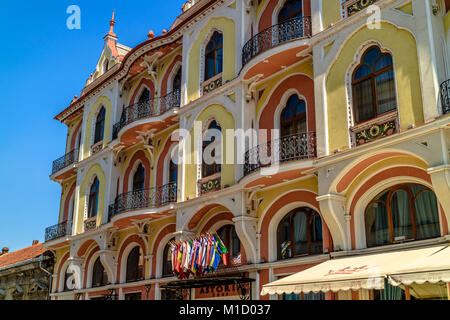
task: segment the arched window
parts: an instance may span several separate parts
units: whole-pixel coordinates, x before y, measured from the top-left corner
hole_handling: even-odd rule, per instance
[[[106,286],[108,282],[107,275],[101,262],[100,257],[95,261],[93,268],[92,283],[92,287],[99,287]]]
[[[353,104],[355,123],[361,123],[376,118],[381,115],[396,109],[397,105],[394,74],[393,67],[393,63],[391,55],[387,53],[382,53],[378,47],[370,47],[363,56],[361,63],[354,72],[352,81],[353,95]]]
[[[291,19],[302,16],[302,0],[287,0],[284,5],[279,14],[278,18],[278,22],[281,23],[285,22]]]
[[[292,210],[280,223],[277,230],[278,256],[279,260],[291,258],[297,256],[304,255],[319,254],[323,253],[323,244],[322,221],[320,215],[312,209],[305,207]]]
[[[144,278],[143,269],[143,255],[142,250],[140,246],[136,246],[136,247],[132,249],[128,256],[127,261],[126,278],[126,282],[133,282],[141,280]]]
[[[89,196],[88,213],[88,218],[91,218],[97,216],[98,208],[99,190],[100,184],[98,178],[95,178],[95,179],[91,187]]]
[[[230,254],[230,257],[233,258],[237,256],[241,253],[241,243],[239,238],[233,225],[226,225],[218,230],[217,233],[221,239],[224,243],[225,246]]]
[[[133,191],[136,191],[145,189],[145,173],[146,175],[145,169],[142,164],[139,164],[139,165],[134,175],[133,180]]]
[[[182,73],[182,68],[180,67],[178,71],[173,80],[173,91],[181,91]]]
[[[169,241],[169,242],[165,247],[163,253],[163,257],[162,276],[164,277],[168,277],[173,276],[172,263],[172,255],[170,242],[176,241],[173,239]]]
[[[218,74],[222,73],[223,69],[223,36],[220,32],[215,32],[212,37],[209,43],[207,44],[205,52],[205,81],[213,77]]]
[[[370,247],[378,246],[411,240],[420,240],[438,237],[441,235],[440,229],[438,205],[437,199],[433,191],[423,186],[414,184],[405,184],[390,188],[382,193],[373,200],[368,206],[365,213],[365,219],[367,246]]]
[[[289,99],[285,108],[282,112],[281,117],[280,130],[281,137],[285,137],[291,135],[301,133],[307,133],[306,105],[305,101],[301,100],[295,93]]]
[[[208,177],[221,172],[221,165],[214,162],[214,163],[210,164],[206,164],[203,157],[203,160],[202,171],[203,177]],[[203,143],[203,149],[202,155],[206,154],[205,153],[206,148],[215,141],[215,137],[214,136],[209,139],[205,139]],[[215,120],[210,123],[208,130],[215,130],[222,131],[221,128]],[[214,150],[210,156],[215,157],[215,151]]]
[[[94,144],[95,144],[103,140],[104,135],[105,119],[106,111],[104,107],[102,107],[96,119],[95,130]]]

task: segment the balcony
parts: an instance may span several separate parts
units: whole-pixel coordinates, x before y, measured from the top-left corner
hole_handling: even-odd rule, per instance
[[[133,211],[150,208],[156,208],[164,206],[170,203],[177,202],[177,183],[171,183],[157,188],[143,189],[122,194],[118,196],[113,204],[109,206],[109,222],[114,217],[123,213]]]
[[[52,175],[77,162],[78,162],[78,158],[79,152],[78,154],[78,149],[74,149],[69,153],[53,162],[52,173]]]
[[[441,84],[440,92],[441,96],[442,112],[444,115],[450,113],[450,80],[447,80]]]
[[[45,242],[47,242],[61,238],[68,236],[70,236],[72,231],[72,221],[66,221],[64,222],[51,227],[47,228],[45,234]]]
[[[171,109],[175,108],[180,106],[180,100],[181,94],[180,90],[178,90],[173,92],[166,95],[166,96],[153,99],[142,102],[135,103],[135,104],[126,108],[122,113],[120,121],[114,125],[113,130],[113,140],[117,139],[121,130],[128,125],[139,120],[155,117],[162,115]]]
[[[298,17],[279,24],[275,25],[264,30],[256,35],[245,44],[242,53],[242,65],[245,66],[248,62],[261,53],[285,43],[294,40],[311,37],[312,33],[311,26],[311,17]]]
[[[274,140],[262,145],[256,147],[250,150],[245,153],[244,176],[246,176],[262,168],[267,167],[281,163],[298,160],[312,159],[316,158],[317,153],[316,142],[316,132],[311,132],[309,133],[301,133],[287,136],[280,139]]]

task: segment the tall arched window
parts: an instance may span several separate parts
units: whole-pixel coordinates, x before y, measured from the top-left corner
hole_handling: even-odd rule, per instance
[[[108,282],[107,275],[101,262],[100,257],[95,261],[93,268],[92,283],[92,287],[99,287],[106,286]]]
[[[361,63],[354,72],[352,81],[353,95],[353,104],[355,123],[359,123],[376,118],[381,115],[394,110],[397,108],[396,92],[392,58],[390,54],[381,52],[379,48],[375,46],[368,49],[362,58]]]
[[[208,164],[203,160],[202,171],[203,177],[208,177],[221,172],[221,165],[216,163]],[[206,154],[205,153],[206,148],[215,141],[215,137],[211,137],[210,139],[205,139],[203,143],[203,149],[202,155]],[[208,130],[215,130],[222,131],[221,128],[215,120],[210,123]],[[215,157],[215,151],[214,150],[210,156]]]
[[[296,256],[305,255],[318,254],[323,253],[323,244],[322,221],[320,215],[312,209],[305,207],[292,210],[280,223],[277,230],[278,256],[279,260],[291,258]]]
[[[306,107],[306,103],[302,100],[295,94],[288,99],[287,105],[283,111],[282,110],[280,127],[281,131],[280,133],[282,137],[300,133],[306,133],[307,131]]]
[[[169,242],[165,247],[163,253],[163,257],[162,276],[164,277],[168,277],[173,276],[172,263],[172,255],[170,242],[176,241],[173,239],[169,241]]]
[[[279,14],[278,19],[278,23],[282,23],[291,19],[302,16],[302,0],[287,0],[284,5]]]
[[[88,218],[91,218],[97,216],[98,208],[99,191],[100,183],[97,177],[96,177],[91,187],[89,195],[88,212]]]
[[[214,32],[213,36],[209,42],[206,47],[205,54],[205,81],[213,77],[218,74],[222,73],[223,69],[223,35],[218,32]]]
[[[102,107],[96,118],[95,131],[94,144],[95,144],[103,140],[104,134],[105,121],[106,111],[104,107]]]
[[[238,255],[241,251],[241,243],[239,238],[233,225],[226,225],[218,230],[217,233],[221,239],[224,243],[225,246],[230,254],[231,258],[238,256]]]
[[[146,175],[145,169],[142,164],[139,164],[139,165],[134,175],[133,180],[133,191],[143,190],[145,187],[145,173]]]
[[[180,67],[178,71],[173,80],[173,91],[179,91],[181,90],[182,74],[182,68]]]
[[[405,184],[393,187],[385,191],[376,197],[368,206],[365,213],[365,219],[367,246],[370,247],[378,246],[411,240],[420,240],[438,237],[441,235],[440,229],[438,203],[435,195],[433,191],[423,186],[414,184]]]
[[[136,246],[136,247],[132,249],[128,256],[127,261],[126,278],[126,282],[133,282],[141,280],[144,278],[143,269],[143,255],[142,250],[140,246]]]

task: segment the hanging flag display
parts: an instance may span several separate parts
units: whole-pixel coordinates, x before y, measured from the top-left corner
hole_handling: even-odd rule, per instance
[[[172,269],[175,276],[179,278],[180,280],[187,279],[191,276],[196,277],[215,272],[218,268],[222,259],[225,266],[230,267],[230,258],[228,250],[220,237],[215,233],[200,236],[200,237],[179,242],[170,242],[171,247]]]

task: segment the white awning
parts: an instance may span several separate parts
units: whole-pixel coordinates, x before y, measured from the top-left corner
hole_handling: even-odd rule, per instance
[[[359,256],[355,256],[330,260],[316,266],[293,275],[263,286],[261,295],[286,294],[296,294],[314,292],[333,292],[364,289],[373,289],[380,290],[384,289],[384,280],[387,275],[416,260],[421,257],[427,257],[446,246],[437,246],[430,248],[406,250],[394,252],[389,252]]]
[[[427,282],[432,283],[445,282],[450,284],[450,245],[448,246],[442,247],[438,250],[427,255],[422,256],[408,264],[406,264],[389,275],[389,283],[395,286],[406,285],[408,286],[414,283],[419,284],[423,284]]]

